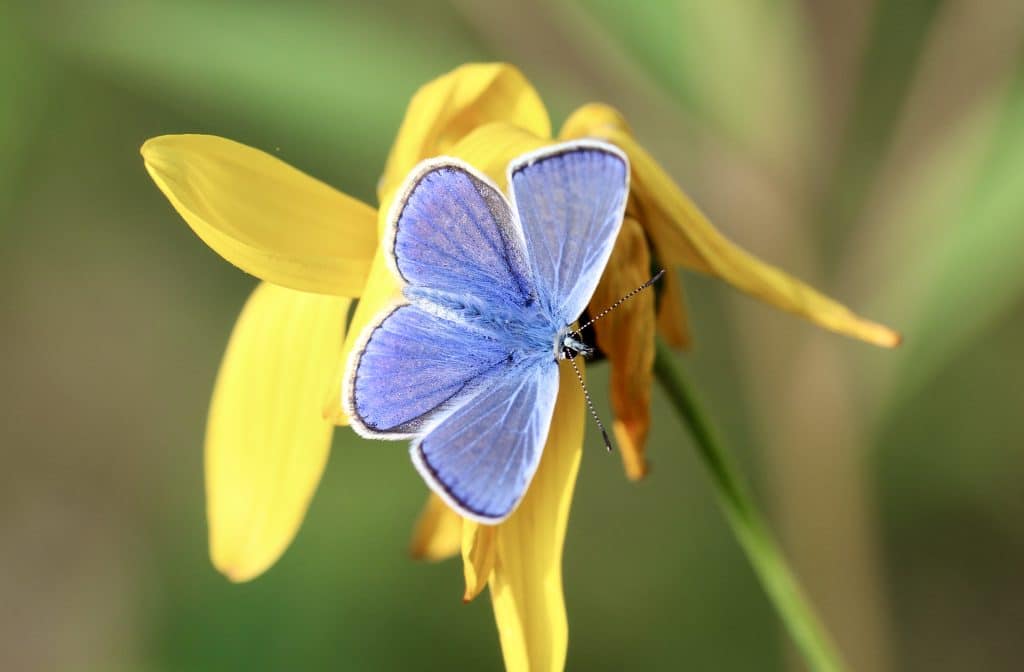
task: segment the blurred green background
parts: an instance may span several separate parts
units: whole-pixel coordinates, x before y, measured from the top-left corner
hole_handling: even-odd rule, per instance
[[[230,585],[207,563],[201,450],[207,401],[229,330],[254,281],[220,259],[194,236],[146,176],[137,148],[153,134],[210,132],[260,147],[368,203],[406,102],[417,86],[467,60],[507,60],[520,66],[544,96],[557,126],[576,105],[599,99],[624,110],[641,139],[729,237],[866,314],[905,332],[905,347],[890,353],[826,333],[703,277],[684,277],[697,347],[683,358],[728,445],[736,452],[793,563],[847,659],[855,670],[1019,670],[1024,616],[1024,416],[1021,405],[1024,376],[1024,4],[1016,0],[744,0],[626,3],[611,0],[498,2],[265,2],[114,0],[103,2],[0,3],[0,396],[0,601],[0,669],[74,671],[499,669],[502,661],[487,597],[463,606],[460,563],[416,564],[406,557],[407,539],[426,492],[400,446],[365,442],[339,430],[328,470],[295,543],[275,567],[250,585]],[[572,670],[784,670],[800,668],[770,607],[725,525],[683,429],[656,392],[649,479],[635,485],[589,435],[564,556]],[[598,405],[608,417],[605,367],[592,371]]]

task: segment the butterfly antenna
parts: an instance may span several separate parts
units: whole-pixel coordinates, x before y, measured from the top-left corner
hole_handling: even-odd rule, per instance
[[[571,333],[578,337],[584,329],[605,316],[612,311],[637,294],[657,282],[665,273],[665,269],[661,269],[651,278],[643,284],[632,290],[617,300],[583,325],[579,327]]]
[[[597,413],[592,402],[589,392],[585,384],[582,373],[576,363],[574,358],[568,358],[575,372],[584,394],[587,405],[590,412],[601,432],[606,449],[610,452],[612,451],[612,444],[608,434],[604,425]]]

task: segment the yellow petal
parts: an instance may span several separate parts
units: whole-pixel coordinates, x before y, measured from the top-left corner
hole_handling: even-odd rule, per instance
[[[463,159],[488,176],[499,188],[507,193],[507,167],[511,161],[521,155],[551,144],[550,140],[507,123],[497,122],[479,127],[460,141],[449,153],[453,156]]]
[[[410,553],[413,558],[434,561],[444,560],[460,552],[462,544],[462,535],[463,519],[457,514],[435,494],[431,493],[417,522],[410,545]]]
[[[495,565],[490,584],[493,608],[498,627],[506,669],[513,672],[563,670],[569,638],[562,585],[562,553],[572,496],[581,457],[584,426],[584,408],[582,394],[569,363],[561,362],[560,388],[550,432],[538,471],[519,508],[498,527]]]
[[[616,130],[631,134],[632,132],[624,116],[614,108],[602,103],[590,103],[577,108],[564,123],[559,134],[560,139],[571,139],[590,136],[602,132]]]
[[[326,400],[322,408],[322,415],[325,420],[339,426],[347,426],[350,421],[343,408],[341,391],[344,383],[344,376],[346,368],[345,358],[341,356],[333,368],[332,382],[329,388]]]
[[[383,203],[417,163],[425,158],[449,153],[461,139],[478,127],[493,122],[505,122],[544,138],[550,138],[551,130],[547,112],[538,94],[518,69],[505,63],[475,63],[464,65],[424,85],[412,98],[387,162],[378,190],[379,199]]]
[[[495,563],[497,527],[477,523],[466,519],[463,524],[461,549],[462,553],[465,584],[465,589],[463,601],[468,603],[478,595],[488,583]]]
[[[668,263],[676,263],[713,274],[745,292],[777,307],[801,316],[827,329],[884,347],[895,347],[900,341],[899,334],[885,326],[860,317],[844,306],[780,270],[757,259],[722,236],[647,152],[629,137],[621,133],[615,133],[607,138],[626,151],[631,162],[635,187],[648,215],[648,231],[662,260]],[[693,260],[693,250],[700,259]]]
[[[648,290],[635,295],[594,323],[597,344],[607,356],[611,364],[610,393],[614,415],[613,428],[627,476],[634,481],[644,477],[649,470],[643,453],[650,424],[650,390],[653,379],[655,324],[655,292]],[[590,302],[590,314],[595,315],[650,279],[650,255],[643,229],[635,219],[627,215],[605,271]]]
[[[673,267],[666,267],[664,276],[661,282],[661,295],[658,307],[657,320],[657,327],[667,344],[674,348],[681,349],[689,349],[692,344],[692,335],[688,318],[684,293],[678,274]]]
[[[225,259],[245,271],[270,282],[297,290],[352,297],[360,296],[376,244],[376,210],[336,190],[259,150],[220,137],[203,135],[167,135],[148,140],[141,149],[145,165],[153,180],[198,236]]]
[[[216,568],[233,581],[246,581],[259,575],[275,562],[295,536],[326,464],[333,427],[322,418],[319,408],[342,343],[349,299],[299,292],[263,282],[251,295],[236,323],[217,378],[208,419],[205,454],[207,505],[211,559]]]
[[[588,106],[572,116],[565,126],[571,133],[606,139],[626,151],[631,163],[631,190],[640,206],[639,217],[653,243],[660,263],[667,265],[676,264],[719,277],[737,288],[777,307],[797,314],[827,329],[885,347],[897,346],[901,340],[899,334],[889,328],[858,316],[845,307],[778,269],[759,260],[732,243],[718,232],[690,199],[683,193],[662,168],[633,138],[619,116],[605,106]]]

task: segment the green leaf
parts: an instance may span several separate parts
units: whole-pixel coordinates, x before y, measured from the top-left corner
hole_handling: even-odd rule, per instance
[[[696,444],[699,456],[707,468],[727,521],[789,633],[811,669],[817,672],[840,672],[844,667],[827,634],[804,595],[792,571],[771,535],[737,471],[712,430],[685,377],[675,364],[673,352],[659,340],[655,360],[655,374],[681,419],[685,422]]]

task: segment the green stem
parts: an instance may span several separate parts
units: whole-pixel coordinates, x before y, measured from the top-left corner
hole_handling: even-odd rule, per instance
[[[685,421],[695,441],[700,457],[710,472],[720,505],[733,532],[787,629],[812,670],[819,672],[841,672],[844,667],[826,632],[805,597],[796,579],[753,502],[743,482],[711,428],[685,377],[675,363],[672,351],[659,340],[655,362],[655,374],[676,410]]]

